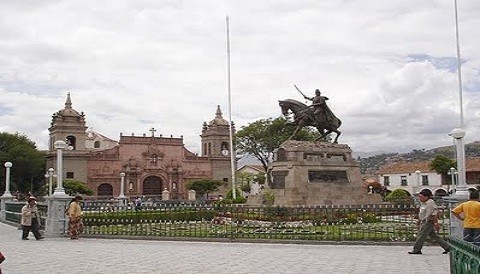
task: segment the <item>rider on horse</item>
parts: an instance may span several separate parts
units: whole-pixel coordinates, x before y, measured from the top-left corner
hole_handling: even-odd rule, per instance
[[[331,123],[335,120],[335,116],[326,103],[326,100],[329,100],[329,98],[324,96],[321,96],[321,93],[319,89],[315,89],[315,96],[313,97],[308,97],[302,94],[303,95],[305,99],[312,101],[312,103],[309,107],[313,108],[313,112],[316,120],[319,124]]]

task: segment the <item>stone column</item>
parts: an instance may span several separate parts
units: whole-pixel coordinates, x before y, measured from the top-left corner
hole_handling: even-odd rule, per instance
[[[12,163],[10,162],[5,162],[4,167],[5,165],[6,171],[6,177],[5,181],[6,183],[6,187],[5,191],[1,197],[0,198],[1,199],[0,204],[0,221],[3,222],[6,220],[6,203],[9,202],[13,201],[13,196],[11,195],[10,188],[10,168],[12,167]]]
[[[10,168],[12,167],[12,163],[10,162],[5,162],[4,167],[5,165],[6,171],[6,178],[5,182],[6,184],[6,188],[4,194],[3,193],[2,197],[12,197],[10,190]]]
[[[118,197],[119,201],[119,206],[125,206],[126,204],[127,197],[124,195],[125,183],[125,174],[126,173],[122,172],[118,175],[120,175],[120,193]]]
[[[47,237],[62,237],[67,234],[68,224],[68,218],[65,213],[65,209],[68,207],[70,202],[73,197],[69,196],[57,196],[54,195],[46,197],[48,205],[48,214],[45,229],[45,233]]]
[[[450,236],[454,236],[460,239],[463,239],[463,222],[457,218],[452,214],[450,214]],[[463,198],[465,197],[451,195],[443,199],[449,203],[449,210],[451,210],[458,205],[463,202],[467,201],[468,199]]]
[[[68,196],[67,196],[63,187],[63,149],[65,149],[67,145],[64,141],[60,140],[59,140],[54,143],[55,150],[56,148],[57,150],[57,186],[54,191],[53,196],[62,197],[70,197]]]

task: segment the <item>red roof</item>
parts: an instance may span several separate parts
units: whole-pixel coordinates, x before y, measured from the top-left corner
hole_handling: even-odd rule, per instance
[[[380,167],[376,174],[388,174],[409,173],[413,173],[418,170],[423,173],[435,172],[430,169],[430,161],[424,161],[420,162],[399,162],[391,164],[384,165]]]
[[[435,172],[430,167],[431,161],[420,161],[418,162],[397,162],[392,164],[388,164],[381,166],[374,174],[392,174],[409,173],[413,173],[417,170],[423,173],[431,172]],[[480,171],[480,157],[470,157],[466,159],[466,172]]]

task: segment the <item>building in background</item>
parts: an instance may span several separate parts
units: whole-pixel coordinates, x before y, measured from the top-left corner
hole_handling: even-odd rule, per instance
[[[455,186],[451,184],[451,178],[448,176],[443,176],[430,168],[430,161],[422,161],[420,162],[399,162],[382,166],[375,173],[378,177],[379,182],[389,190],[402,189],[406,190],[412,195],[419,192],[423,189],[430,189],[435,196],[445,196],[454,191]],[[469,187],[473,189],[480,185],[480,158],[476,157],[466,158],[466,163],[467,183]]]
[[[87,130],[85,114],[73,109],[70,95],[68,93],[64,108],[53,114],[49,132],[50,139],[47,160],[47,168],[56,166],[56,152],[53,145],[56,140],[66,140],[68,147],[63,153],[64,162],[62,171],[65,179],[77,180],[86,183],[88,187],[94,191],[95,196],[110,197],[117,197],[120,193],[120,173],[125,172],[125,196],[145,196],[149,195],[160,196],[164,189],[170,191],[172,199],[187,199],[187,192],[186,183],[191,180],[202,179],[215,179],[230,182],[231,178],[229,136],[229,123],[223,118],[219,105],[214,119],[208,123],[204,122],[201,135],[202,155],[199,156],[185,148],[183,136],[179,137],[156,135],[153,127],[149,134],[125,136],[121,132],[118,142],[91,130]]]

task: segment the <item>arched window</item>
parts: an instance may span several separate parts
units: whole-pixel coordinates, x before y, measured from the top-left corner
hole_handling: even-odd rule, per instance
[[[95,141],[94,144],[94,148],[100,148],[100,141]]]
[[[68,147],[69,145],[71,148],[71,150],[76,150],[76,137],[72,135],[70,135],[66,137],[66,141]]]

